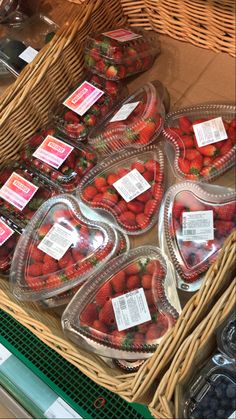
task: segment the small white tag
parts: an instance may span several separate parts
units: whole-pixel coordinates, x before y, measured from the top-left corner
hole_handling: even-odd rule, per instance
[[[113,185],[118,192],[126,202],[130,202],[131,201],[144,192],[150,188],[151,186],[146,180],[138,171],[137,169],[134,169],[125,175],[113,184]]]
[[[78,419],[83,417],[79,415],[79,414],[68,405],[64,400],[59,397],[56,400],[44,413],[44,416],[49,419],[55,418],[56,419],[69,419],[74,418]]]
[[[203,211],[183,212],[182,216],[183,218],[182,240],[185,241],[198,241],[198,240],[202,241],[214,240],[214,233],[213,214],[213,210]]]
[[[43,239],[37,247],[45,253],[57,260],[59,260],[62,258],[74,241],[73,233],[71,231],[57,223],[56,222]]]
[[[131,103],[123,105],[119,110],[112,118],[110,121],[111,122],[126,120],[129,116],[134,110],[138,105],[141,102],[133,102],[135,103]]]
[[[236,410],[227,418],[230,419],[236,419]]]
[[[33,48],[29,46],[30,47],[28,47],[19,55],[19,59],[20,58],[26,62],[29,63],[31,63],[34,59],[38,53],[38,51]]]
[[[0,366],[12,355],[10,351],[4,346],[0,343]]]
[[[227,139],[228,137],[221,117],[217,118],[194,125],[193,124],[193,129],[197,140],[198,146],[201,147],[217,142]]]
[[[151,320],[151,318],[148,306],[143,288],[135,290],[118,297],[112,299],[112,303],[117,325],[118,331],[122,331],[135,326],[146,322]]]

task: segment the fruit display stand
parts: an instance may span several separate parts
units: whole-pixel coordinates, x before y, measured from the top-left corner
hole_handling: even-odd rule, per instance
[[[150,29],[146,13],[143,20],[133,20],[138,9],[138,15],[143,6],[141,2],[127,4],[123,2],[124,10],[118,1],[88,1],[76,7],[76,18],[65,24],[50,44],[39,53],[37,59],[28,66],[14,85],[15,95],[13,100],[13,90],[9,89],[3,97],[5,106],[1,108],[0,147],[2,161],[17,156],[22,143],[43,124],[47,122],[48,112],[66,93],[70,85],[80,79],[84,68],[83,57],[83,42],[90,31],[100,31],[116,25],[122,25],[125,20],[123,12],[128,13],[131,22]],[[169,331],[151,358],[145,362],[137,373],[125,374],[117,368],[112,369],[98,357],[78,348],[65,339],[62,333],[59,316],[51,311],[44,311],[32,304],[20,304],[15,301],[9,291],[7,281],[1,278],[0,307],[15,318],[41,340],[97,383],[118,394],[130,402],[136,400],[146,403],[150,402],[160,379],[183,341],[194,329],[211,308],[219,296],[230,282],[230,278],[224,274],[232,268],[235,236],[231,236],[222,252],[226,258],[211,268],[201,289],[187,304],[175,327]],[[162,53],[149,71],[130,81],[128,88],[132,92],[149,80],[158,79],[164,83],[170,92],[172,109],[203,102],[229,102],[234,101],[233,79],[234,69],[233,59],[225,54],[216,55],[213,51],[206,51],[186,43],[182,43],[161,35]],[[157,225],[144,234],[131,240],[132,247],[147,244],[158,245],[157,236]],[[213,183],[230,187],[234,186],[234,170],[232,169]],[[181,300],[183,304],[190,298],[190,294],[182,293]],[[220,263],[224,263],[223,273]],[[171,171],[167,170],[171,179]]]

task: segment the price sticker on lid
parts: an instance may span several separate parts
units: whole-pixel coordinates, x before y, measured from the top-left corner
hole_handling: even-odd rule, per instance
[[[151,186],[146,180],[138,171],[137,169],[133,169],[128,173],[118,180],[119,181],[114,182],[113,186],[127,203],[131,201],[144,192],[150,188],[151,188]]]
[[[199,241],[197,240],[203,241],[214,240],[214,233],[213,214],[213,210],[203,211],[183,212],[182,216],[183,220],[182,240],[185,241]]]
[[[109,122],[111,123],[112,122],[126,120],[129,116],[134,110],[138,105],[141,102],[132,102],[134,103],[129,103],[122,106],[119,110],[112,118]]]
[[[93,85],[86,81],[84,81],[63,103],[64,105],[82,117],[91,107],[104,93],[104,92]]]
[[[219,117],[198,124],[194,124],[193,127],[194,132],[197,140],[198,146],[201,147],[211,144],[216,143],[220,141],[225,140],[228,138],[227,133],[225,129],[223,121],[221,117]]]
[[[121,42],[125,42],[139,38],[143,37],[141,36],[143,35],[138,34],[126,29],[117,29],[115,30],[103,33],[103,35],[118,41]]]
[[[21,211],[22,211],[37,191],[38,187],[33,184],[18,174],[14,172],[12,174],[0,190],[0,197],[1,197]]]
[[[64,255],[73,243],[75,238],[72,231],[68,229],[57,223],[55,223],[43,239],[38,246],[40,250],[57,260],[60,260]]]
[[[50,135],[48,135],[42,143],[35,151],[32,156],[35,157],[55,168],[58,169],[67,158],[74,148],[74,147],[69,145],[62,141]]]
[[[1,218],[0,220],[0,246],[2,246],[14,233],[14,232]]]

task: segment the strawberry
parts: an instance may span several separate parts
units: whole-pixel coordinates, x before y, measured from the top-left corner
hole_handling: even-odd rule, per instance
[[[110,79],[113,79],[117,77],[118,70],[116,66],[112,65],[111,65],[107,68],[106,72],[106,76]]]
[[[182,203],[174,202],[172,210],[172,216],[176,219],[180,219],[178,218],[182,217],[182,213],[187,210],[185,208],[185,207]]]
[[[127,206],[129,210],[136,214],[138,214],[142,212],[143,212],[144,208],[144,204],[140,202],[130,201],[132,202],[127,203]]]
[[[232,147],[233,147],[232,143],[230,139],[223,141],[226,143],[221,147],[220,151],[220,155],[222,156],[225,156],[230,150],[231,152]]]
[[[153,172],[155,174],[155,178],[157,177],[160,172],[160,163],[154,160],[148,160],[145,164],[145,168],[149,171]]]
[[[142,276],[142,287],[145,289],[151,289],[152,281],[152,275],[151,275],[146,274]]]
[[[130,275],[132,276],[128,276],[126,280],[126,287],[128,290],[132,290],[140,287],[140,280],[138,275]]]
[[[71,264],[72,266],[74,262],[73,260],[70,252],[68,250],[64,255],[58,262],[58,264],[61,269],[63,269],[70,266]]]
[[[215,171],[216,173],[216,169],[217,168],[213,167],[209,166],[211,167],[203,167],[200,173],[201,176],[204,177],[208,177],[214,175]]]
[[[107,178],[107,181],[108,185],[113,185],[113,183],[114,183],[119,179],[118,175],[111,173],[113,174],[109,174]]]
[[[136,199],[139,201],[144,203],[148,201],[150,198],[151,200],[151,193],[150,189],[137,196]]]
[[[79,262],[83,260],[84,259],[84,255],[81,253],[80,249],[79,249],[76,247],[75,247],[71,249],[71,253],[73,258],[75,262]]]
[[[203,159],[203,165],[204,167],[208,167],[212,162],[212,157],[207,157],[206,155]]]
[[[181,171],[185,174],[189,174],[190,170],[190,162],[186,159],[179,157],[178,160],[178,164],[180,171]]]
[[[83,196],[85,200],[90,201],[91,201],[98,192],[98,191],[95,186],[90,185],[86,187],[83,191]]]
[[[95,298],[97,304],[101,306],[103,306],[110,298],[112,294],[112,286],[110,282],[106,282],[106,283],[102,285],[102,286],[98,291]]]
[[[154,172],[149,171],[145,171],[142,175],[146,180],[146,181],[150,183],[151,182],[154,180]]]
[[[192,136],[188,135],[183,135],[181,138],[182,142],[184,143],[184,147],[187,149],[191,149],[194,145],[194,141]]]
[[[234,127],[232,128],[236,129],[236,118],[232,120],[230,124],[230,127]]]
[[[137,169],[140,174],[141,172],[141,174],[145,171],[145,167],[144,164],[138,161],[137,162],[133,162],[131,165],[131,169],[134,170],[132,169]]]
[[[108,333],[109,331],[108,327],[102,322],[99,320],[95,320],[92,325],[93,329],[97,330],[103,333]]]
[[[114,189],[112,188],[107,188],[106,192],[103,195],[103,201],[104,201],[110,204],[115,204],[117,203],[119,199],[118,195]]]
[[[125,269],[125,273],[128,275],[135,275],[142,271],[142,266],[140,262],[132,262],[132,263],[128,265]]]
[[[44,252],[43,252],[39,249],[38,249],[36,245],[33,245],[31,251],[31,255],[32,259],[36,262],[42,262],[44,257]],[[7,243],[8,245],[8,242]]]
[[[138,224],[141,229],[144,229],[148,227],[150,220],[149,222],[149,217],[147,216],[143,213],[139,213],[136,217],[137,224]]]
[[[121,65],[119,65],[118,71],[118,75],[119,79],[123,79],[126,75],[126,70],[125,66]]]
[[[116,322],[113,308],[111,299],[110,301],[106,301],[106,302],[103,306],[99,312],[99,320],[105,324],[106,325],[111,327],[116,325]]]
[[[105,90],[111,95],[117,95],[118,91],[118,87],[117,83],[110,80],[106,80],[105,83]]]
[[[120,271],[112,277],[112,281],[111,281],[114,291],[118,293],[119,292],[121,292],[125,290],[125,282],[126,284],[125,277],[125,273],[124,271]]]
[[[79,121],[79,117],[75,112],[71,111],[67,111],[64,115],[65,122],[66,121],[72,123],[78,123]]]
[[[38,264],[33,264],[28,266],[27,272],[27,276],[33,277],[37,277],[42,275],[42,271],[43,265],[42,263],[36,263]]]
[[[225,221],[229,221],[233,220],[236,216],[236,203],[234,200],[234,202],[226,204],[222,206],[215,207],[215,212],[218,218]]]
[[[128,169],[123,168],[119,168],[117,171],[118,178],[121,178],[130,172]]]
[[[230,126],[228,130],[227,131],[228,138],[231,140],[232,144],[235,144],[236,142],[236,128],[235,128],[231,126]],[[218,143],[217,144],[218,146]]]
[[[101,201],[102,201],[103,195],[104,194],[100,193],[98,194],[97,194],[93,197],[92,202],[92,204],[96,205],[100,205]]]
[[[199,174],[202,168],[203,160],[201,154],[200,156],[191,161],[190,166],[189,172],[192,174],[196,175],[200,175]]]
[[[124,211],[119,217],[119,221],[126,226],[135,226],[136,224],[136,217],[134,213],[130,211]]]
[[[183,133],[185,133],[189,134],[193,132],[192,123],[187,117],[183,116],[181,117],[179,117],[178,124],[179,122],[179,126]]]
[[[145,292],[145,296],[150,310],[150,307],[154,306],[155,304],[153,296],[153,294],[152,290],[148,289],[148,291],[146,288]]]
[[[234,223],[231,221],[215,220],[214,223],[215,233],[217,238],[221,238],[220,237],[229,235],[235,227]]]
[[[40,239],[40,240],[46,236],[46,235],[52,227],[52,225],[48,223],[46,224],[44,224],[39,227],[37,231],[38,235]]]
[[[194,160],[200,156],[201,156],[198,150],[194,149],[189,149],[185,150],[185,151],[184,155],[186,159],[191,161]]]
[[[97,190],[100,190],[102,187],[107,186],[107,182],[105,176],[103,175],[99,175],[101,176],[97,176],[94,181],[94,184]]]
[[[45,275],[55,272],[58,270],[58,266],[56,261],[54,259],[53,261],[46,263],[44,261],[42,268],[42,274]]]
[[[211,144],[212,145],[207,145],[202,147],[198,147],[199,152],[204,156],[213,157],[217,156],[219,153],[220,152],[218,148],[215,146]]]
[[[147,120],[143,123],[143,127],[139,130],[137,126],[137,131],[139,134],[139,138],[138,142],[144,145],[147,145],[153,137],[155,133],[157,128],[156,123],[155,123],[151,120]]]
[[[116,204],[115,210],[117,214],[118,215],[122,214],[122,213],[127,211],[128,209],[127,204],[124,200],[120,200],[117,205]]]
[[[92,303],[91,303],[87,305],[80,315],[80,320],[83,325],[84,323],[84,326],[89,326],[93,325],[94,321],[98,318],[97,312],[97,308],[96,304]]]
[[[156,200],[152,199],[151,199],[145,204],[144,213],[145,215],[149,217],[153,214],[156,208],[157,204]]]
[[[144,344],[145,340],[144,335],[141,333],[137,333],[139,332],[135,333],[133,340],[133,346],[138,347]]]

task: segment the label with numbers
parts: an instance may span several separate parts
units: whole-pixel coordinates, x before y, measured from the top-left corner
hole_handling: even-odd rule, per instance
[[[19,59],[20,58],[24,61],[28,63],[31,63],[34,59],[38,53],[38,51],[33,48],[29,46],[30,47],[28,47],[19,55]]]
[[[113,184],[114,187],[119,193],[126,202],[130,202],[131,201],[144,192],[150,188],[151,186],[146,180],[138,171],[137,169],[134,169],[125,175]]]
[[[193,241],[202,240],[206,241],[210,240],[214,240],[214,231],[213,214],[213,210],[203,211],[183,212],[182,217],[183,217],[182,234],[182,241]]]
[[[44,140],[41,145],[37,148],[33,154],[33,157],[35,157],[55,168],[58,169],[66,159],[72,151],[74,147],[50,135],[48,135]]]
[[[38,246],[40,250],[57,260],[59,260],[62,258],[74,241],[73,233],[71,231],[57,223],[56,222],[43,239]]]
[[[193,124],[193,129],[197,140],[198,146],[201,147],[224,140],[228,138],[223,122],[222,118],[220,117],[217,118],[194,125]]]
[[[126,29],[117,29],[115,30],[103,33],[103,35],[116,40],[120,42],[124,42],[139,38],[140,38],[143,36]]]
[[[52,405],[44,412],[44,416],[49,419],[54,419],[52,418],[59,419],[69,419],[74,418],[79,419],[83,417],[79,415],[79,414],[68,405],[62,398],[58,397]]]
[[[104,93],[104,92],[93,85],[86,81],[84,81],[63,103],[64,105],[82,117],[90,108]]]
[[[138,289],[112,299],[112,303],[116,321],[118,330],[119,332],[146,322],[151,320],[151,317],[146,298],[143,288]]]
[[[0,366],[12,355],[10,351],[4,346],[0,343]]]
[[[126,120],[129,116],[134,110],[138,105],[141,102],[134,102],[132,103],[126,104],[121,107],[118,112],[114,115],[110,121],[111,122]]]
[[[39,188],[18,174],[13,172],[9,178],[5,183],[0,190],[0,197],[1,197],[17,208],[22,211],[31,199],[38,189]]]

